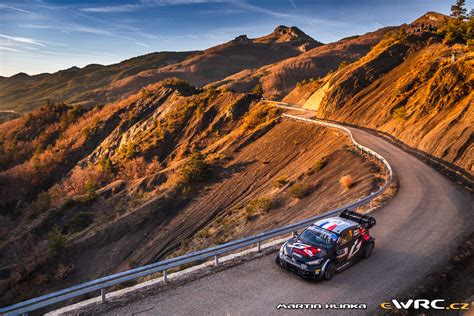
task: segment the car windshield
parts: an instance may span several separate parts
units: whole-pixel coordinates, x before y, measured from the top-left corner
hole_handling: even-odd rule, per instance
[[[336,242],[338,238],[337,234],[326,230],[317,226],[309,226],[306,230],[302,232],[299,238],[306,242],[316,246],[327,248],[331,248]]]

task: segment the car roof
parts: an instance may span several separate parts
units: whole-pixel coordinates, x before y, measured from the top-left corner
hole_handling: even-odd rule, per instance
[[[313,225],[317,226],[322,228],[336,233],[339,234],[346,229],[352,227],[357,226],[357,223],[351,221],[340,217],[333,217],[329,218],[325,218],[313,223]]]

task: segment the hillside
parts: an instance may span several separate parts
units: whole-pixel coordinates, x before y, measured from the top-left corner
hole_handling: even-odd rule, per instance
[[[74,67],[51,74],[48,73],[30,76],[24,73],[20,73],[8,78],[0,78],[0,110],[13,110],[20,113],[29,111],[45,104],[47,100],[55,102],[64,102],[70,104],[78,104],[86,107],[110,101],[106,96],[97,93],[97,89],[108,85],[115,81],[132,76],[144,70],[162,67],[179,62],[201,52],[159,52],[132,58],[113,65],[105,66],[96,64],[92,64],[82,68]]]
[[[473,138],[474,132],[473,121],[474,53],[467,45],[445,43],[438,31],[419,28],[422,23],[440,23],[447,18],[435,13],[429,13],[409,25],[404,26],[389,34],[363,58],[313,83],[296,88],[283,101],[300,104],[305,108],[316,110],[319,116],[372,128],[389,133],[405,143],[462,168],[472,174],[474,170],[472,158],[474,153]],[[452,62],[451,57],[453,51],[456,55],[456,60]]]
[[[87,107],[114,101],[124,98],[139,91],[143,86],[171,77],[176,77],[187,81],[194,85],[202,86],[248,68],[255,68],[301,54],[305,50],[322,45],[296,28],[292,27],[279,26],[271,34],[258,38],[250,39],[243,35],[229,42],[208,49],[202,52],[164,52],[150,54],[130,59],[117,64],[108,66],[96,65],[90,65],[81,69],[76,67],[50,74],[43,74],[32,76],[22,73],[13,76],[9,78],[0,78],[0,110],[13,110],[23,113],[42,105],[48,100],[55,102],[60,102]]]
[[[212,85],[223,88],[230,89],[240,92],[251,92],[254,87],[258,84],[262,87],[265,98],[277,100],[282,98],[293,89],[298,83],[323,77],[328,73],[337,69],[342,62],[349,63],[359,59],[363,56],[389,32],[393,28],[382,28],[382,29],[359,36],[352,37],[311,49],[297,56],[255,69],[246,69],[216,82],[212,83]]]
[[[279,226],[351,201],[372,191],[379,185],[382,176],[378,167],[353,152],[346,137],[336,132],[311,125],[281,120],[277,109],[258,101],[258,96],[214,89],[198,89],[179,79],[168,79],[149,86],[124,100],[88,110],[79,107],[52,103],[0,126],[0,210],[0,264],[3,268],[0,277],[0,293],[2,305],[139,265]],[[346,189],[338,181],[344,175],[352,176],[353,184]]]

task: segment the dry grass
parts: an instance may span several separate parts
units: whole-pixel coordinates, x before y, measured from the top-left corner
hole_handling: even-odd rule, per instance
[[[281,176],[274,180],[272,184],[274,188],[280,188],[287,184],[288,182],[288,181],[287,177]]]
[[[309,184],[305,183],[296,183],[291,186],[290,193],[292,197],[296,198],[301,199],[306,197],[312,193],[313,189]]]
[[[353,184],[353,180],[351,176],[350,175],[346,175],[342,177],[341,178],[339,181],[342,187],[347,188],[345,189],[349,189],[351,188]]]

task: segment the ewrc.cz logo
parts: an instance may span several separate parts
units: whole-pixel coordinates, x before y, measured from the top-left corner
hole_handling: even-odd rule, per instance
[[[469,303],[455,303],[445,304],[445,299],[436,299],[432,300],[424,299],[415,299],[417,300],[410,299],[405,302],[400,302],[394,298],[391,302],[385,302],[380,304],[381,308],[386,310],[399,309],[403,309],[407,310],[411,308],[416,310],[420,309],[424,309],[426,310],[430,309],[443,310],[470,310]]]
[[[367,309],[367,305],[366,304],[356,303],[329,303],[325,304],[313,303],[293,303],[285,304],[281,303],[276,306],[277,309]]]

